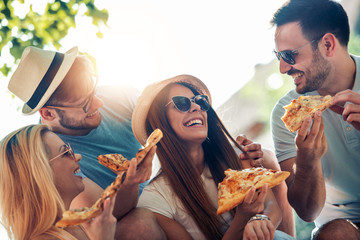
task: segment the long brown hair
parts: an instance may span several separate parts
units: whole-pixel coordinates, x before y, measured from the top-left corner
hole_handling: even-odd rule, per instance
[[[169,182],[172,188],[205,236],[209,239],[221,239],[223,234],[220,229],[223,223],[221,218],[216,215],[216,209],[211,202],[208,197],[203,186],[201,176],[190,157],[168,122],[166,114],[166,106],[169,90],[175,84],[179,84],[188,88],[196,95],[200,94],[193,86],[188,83],[173,83],[165,87],[157,96],[154,100],[150,108],[146,124],[147,134],[150,134],[154,129],[159,128],[163,131],[163,137],[157,148],[157,153],[161,165],[162,173]],[[204,151],[205,163],[209,168],[216,184],[222,181],[224,177],[224,172],[227,168],[238,169],[242,168],[239,158],[231,144],[230,141],[237,145],[236,141],[230,135],[214,110],[210,107],[207,113],[208,117],[208,137],[202,144]]]

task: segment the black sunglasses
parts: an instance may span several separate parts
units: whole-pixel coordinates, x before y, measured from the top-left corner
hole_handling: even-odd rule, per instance
[[[294,65],[295,63],[295,55],[298,50],[315,41],[316,40],[313,40],[293,50],[286,50],[278,52],[275,50],[273,50],[273,51],[280,62],[280,58],[281,58],[287,63],[291,65]]]
[[[165,105],[166,106],[173,102],[176,108],[177,109],[182,112],[187,112],[190,110],[191,106],[191,102],[193,102],[200,106],[200,109],[203,111],[208,111],[210,107],[209,100],[208,96],[204,95],[196,95],[190,99],[190,98],[183,96],[174,96],[170,102]]]

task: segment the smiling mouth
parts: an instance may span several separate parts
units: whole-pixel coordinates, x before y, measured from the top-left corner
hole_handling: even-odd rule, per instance
[[[95,116],[98,112],[98,111],[93,112],[95,113],[89,114],[88,113],[87,117],[91,117]]]
[[[80,168],[78,168],[74,171],[74,175],[77,176],[81,176],[80,173],[80,171],[81,173]]]
[[[203,125],[203,121],[199,119],[194,119],[196,120],[190,120],[190,121],[185,123],[184,126],[188,127],[198,125]]]

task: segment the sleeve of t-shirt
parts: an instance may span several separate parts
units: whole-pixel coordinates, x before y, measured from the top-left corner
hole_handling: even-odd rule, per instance
[[[172,199],[171,198],[170,196],[165,196],[165,193],[156,187],[152,184],[151,184],[147,186],[146,186],[141,195],[138,202],[137,207],[142,207],[146,208],[155,213],[157,213],[169,218],[172,219],[174,218],[174,211],[168,200]]]
[[[296,156],[296,151],[295,138],[296,134],[289,131],[285,126],[285,125],[281,119],[285,112],[284,106],[290,103],[292,98],[288,95],[283,98],[277,103],[272,112],[271,117],[271,129],[273,141],[275,149],[276,156],[279,162],[292,158]]]

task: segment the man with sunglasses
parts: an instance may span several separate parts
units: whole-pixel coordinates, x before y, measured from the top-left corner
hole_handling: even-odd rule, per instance
[[[348,53],[347,46],[349,39],[349,25],[346,12],[338,2],[330,0],[291,0],[276,11],[271,22],[276,28],[275,32],[276,56],[280,62],[280,72],[292,77],[296,88],[279,100],[272,113],[272,133],[277,157],[282,170],[290,171],[291,175],[287,180],[289,202],[296,211],[300,218],[308,222],[315,222],[316,228],[313,232],[317,239],[353,239],[360,234],[355,225],[360,226],[360,192],[359,183],[360,159],[360,58]],[[285,111],[283,107],[301,95],[329,95],[335,96],[331,109],[316,113],[313,122],[309,116],[304,122],[297,133],[292,133],[287,130],[281,119]]]
[[[72,202],[72,208],[77,207],[91,206],[100,196],[104,189],[114,181],[116,174],[107,168],[98,163],[97,156],[101,154],[114,153],[120,153],[129,159],[133,158],[141,146],[133,135],[131,127],[131,116],[139,92],[130,86],[121,85],[97,87],[97,78],[93,70],[92,64],[88,58],[83,55],[78,55],[77,46],[64,53],[44,50],[33,47],[27,47],[24,51],[20,62],[9,83],[8,89],[25,102],[22,110],[23,114],[28,115],[38,112],[41,118],[41,123],[49,125],[60,138],[71,145],[76,153],[80,153],[82,157],[80,164],[81,172],[86,189]],[[150,176],[152,168],[152,159],[155,152],[154,148],[137,168],[136,161],[132,161],[124,182],[117,195],[114,211],[114,215],[119,220],[116,236],[122,239],[160,239],[164,237],[162,230],[156,225],[155,218],[151,212],[143,209],[131,210],[136,207],[139,194]]]

